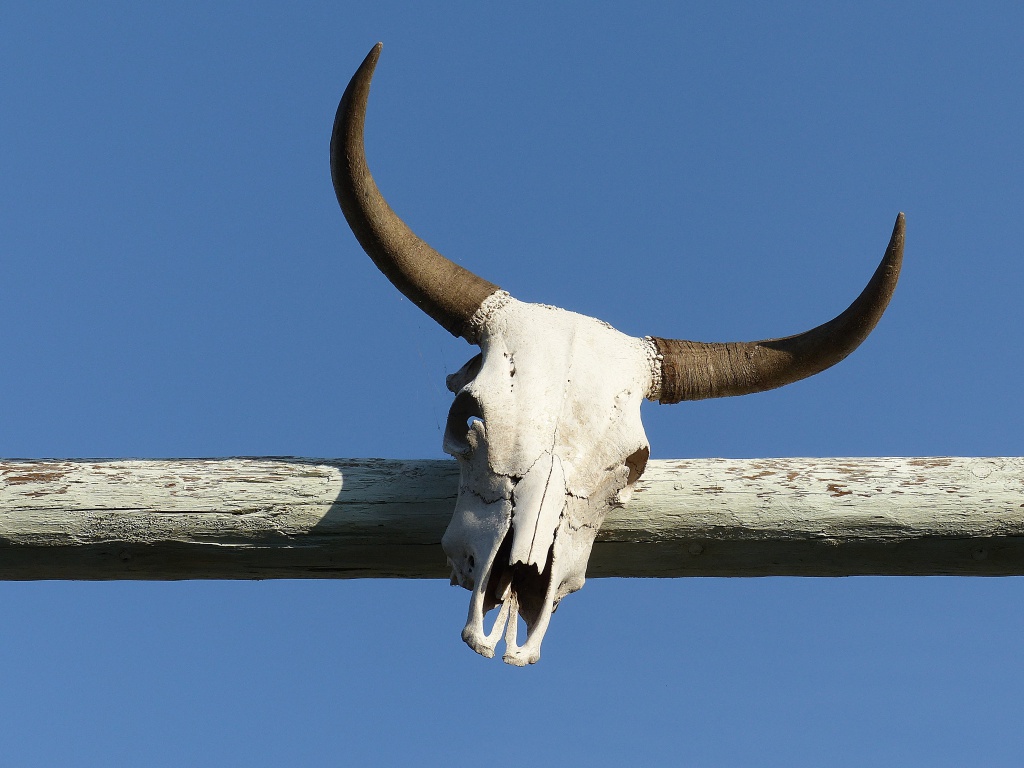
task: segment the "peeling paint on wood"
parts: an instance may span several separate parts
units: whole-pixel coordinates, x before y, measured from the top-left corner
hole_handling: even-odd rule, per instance
[[[449,571],[439,543],[454,507],[458,481],[457,464],[448,461],[255,459],[131,460],[0,460],[0,579],[403,578],[448,578]],[[627,507],[607,516],[593,551],[587,576],[675,577],[679,576],[1024,575],[1024,458],[933,458],[675,460],[650,462]]]

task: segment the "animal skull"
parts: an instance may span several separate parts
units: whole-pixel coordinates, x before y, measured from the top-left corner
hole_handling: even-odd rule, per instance
[[[626,336],[600,321],[552,307],[522,303],[499,291],[484,302],[476,322],[481,353],[448,379],[449,389],[456,394],[446,428],[443,448],[460,462],[461,479],[456,511],[442,542],[453,570],[452,581],[473,591],[469,619],[462,638],[476,651],[490,657],[506,622],[506,661],[516,664],[535,663],[552,610],[563,596],[582,587],[592,543],[609,507],[624,503],[632,485],[643,471],[650,450],[640,418],[640,406],[652,383],[653,349],[649,342]],[[484,613],[500,603],[502,612],[490,633],[484,632]],[[530,633],[524,646],[516,646],[517,613],[525,620]]]
[[[582,587],[592,545],[608,510],[623,505],[646,465],[650,450],[639,414],[643,398],[667,403],[764,391],[810,376],[842,360],[866,338],[886,308],[899,276],[904,238],[903,214],[899,214],[886,254],[864,291],[845,312],[817,328],[788,338],[722,344],[624,335],[602,321],[553,307],[517,301],[495,285],[454,264],[417,237],[385,203],[367,167],[363,146],[363,125],[371,78],[382,46],[378,42],[353,77],[339,105],[331,141],[332,178],[341,208],[361,245],[394,285],[448,330],[482,349],[446,382],[455,396],[444,435],[444,450],[459,460],[461,475],[455,513],[441,543],[452,568],[452,582],[472,591],[468,620],[461,636],[474,650],[490,658],[504,633],[506,662],[518,665],[535,663],[552,613],[562,597]],[[501,607],[491,631],[484,630],[484,614]],[[525,621],[528,632],[524,644],[517,643],[518,617]]]

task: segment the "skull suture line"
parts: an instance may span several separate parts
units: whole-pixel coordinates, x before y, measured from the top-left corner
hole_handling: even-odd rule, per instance
[[[593,541],[608,510],[624,503],[646,464],[650,450],[639,415],[643,398],[669,403],[766,391],[813,375],[842,360],[866,338],[888,305],[899,275],[904,241],[904,216],[899,214],[886,253],[865,289],[847,310],[829,322],[799,335],[755,342],[707,343],[655,337],[631,338],[598,320],[548,306],[519,302],[491,283],[454,264],[417,237],[384,201],[365,163],[363,126],[371,79],[382,46],[378,42],[355,73],[339,105],[331,141],[331,171],[338,200],[352,230],[372,260],[398,289],[450,332],[480,346],[481,352],[447,380],[455,396],[445,432],[444,449],[460,462],[461,478],[455,513],[442,542],[452,569],[452,581],[473,591],[463,639],[476,651],[490,658],[504,633],[506,662],[519,665],[536,662],[552,612],[562,597],[582,587]],[[517,643],[517,617],[523,617],[529,634],[522,646]],[[483,626],[486,612],[501,607],[490,633]]]

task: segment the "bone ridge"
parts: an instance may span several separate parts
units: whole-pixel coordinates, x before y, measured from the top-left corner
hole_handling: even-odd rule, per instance
[[[645,396],[647,400],[657,401],[660,399],[662,391],[663,373],[663,356],[659,351],[656,344],[651,336],[644,336],[642,341],[650,369],[651,379],[651,384],[649,390]]]
[[[506,306],[513,300],[511,295],[506,291],[498,290],[486,297],[467,322],[465,333],[463,334],[467,341],[473,344],[478,344],[485,328],[494,314]]]

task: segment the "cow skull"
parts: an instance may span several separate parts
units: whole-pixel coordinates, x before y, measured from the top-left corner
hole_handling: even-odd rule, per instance
[[[591,547],[608,510],[624,504],[646,464],[650,449],[639,415],[643,398],[666,403],[760,392],[802,379],[837,363],[853,351],[874,328],[895,289],[902,259],[905,222],[899,214],[886,254],[864,291],[845,312],[817,328],[788,338],[721,344],[649,337],[631,338],[598,320],[553,307],[517,301],[495,285],[454,264],[417,237],[383,200],[365,162],[363,126],[371,79],[382,46],[378,42],[355,73],[339,105],[331,142],[331,169],[338,200],[352,230],[372,260],[398,289],[450,332],[480,347],[481,352],[446,381],[455,396],[445,431],[444,449],[460,463],[460,487],[454,515],[441,543],[452,568],[452,582],[472,591],[468,620],[461,636],[474,650],[489,658],[504,634],[506,663],[523,665],[536,662],[552,612],[563,596],[582,588]],[[516,643],[519,616],[527,626],[526,642]],[[485,613],[500,608],[490,632],[484,628]]]
[[[644,469],[649,451],[639,409],[652,384],[653,349],[647,341],[631,338],[594,319],[552,307],[522,303],[500,291],[485,300],[475,321],[481,352],[447,382],[456,396],[446,427],[444,449],[460,461],[461,479],[455,514],[442,542],[453,570],[453,582],[473,590],[469,620],[462,637],[475,650],[490,657],[506,623],[506,661],[519,665],[538,660],[540,643],[555,605],[563,596],[582,587],[593,540],[609,508],[624,502],[631,486]],[[525,619],[530,635],[522,648],[515,644],[517,613]],[[500,603],[502,612],[490,634],[483,629],[484,613]]]

